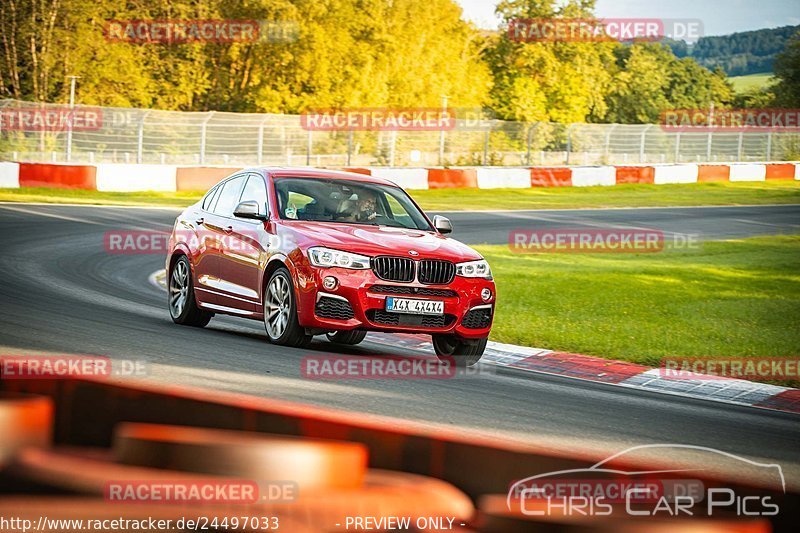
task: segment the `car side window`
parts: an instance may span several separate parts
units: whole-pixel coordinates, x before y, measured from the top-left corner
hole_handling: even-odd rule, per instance
[[[214,201],[220,189],[220,186],[216,186],[208,192],[203,200],[202,205],[202,210],[210,211],[213,205],[214,205]]]
[[[221,216],[232,217],[233,211],[238,203],[245,177],[246,176],[240,176],[231,179],[222,184],[218,199],[213,209],[213,213]]]
[[[267,202],[267,192],[265,183],[263,177],[252,174],[248,177],[241,196],[240,201],[257,201],[260,209],[259,214],[265,215],[268,213]]]

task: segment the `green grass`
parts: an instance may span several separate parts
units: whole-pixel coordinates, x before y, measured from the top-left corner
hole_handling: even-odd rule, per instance
[[[800,181],[777,180],[766,182],[728,182],[674,185],[625,184],[612,187],[503,189],[446,189],[409,191],[424,209],[434,211],[459,210],[577,208],[636,207],[719,205],[740,205],[800,203]],[[97,204],[102,205],[145,205],[185,207],[203,196],[201,191],[187,191],[175,193],[144,192],[130,193],[118,193],[61,189],[33,188],[0,189],[0,201]]]
[[[68,203],[102,205],[149,206],[165,206],[184,207],[190,205],[203,196],[204,192],[200,191],[166,192],[154,192],[150,191],[129,193],[113,192],[104,192],[74,189],[34,188],[22,187],[24,188],[0,188],[0,201],[9,202],[60,203]]]
[[[671,185],[624,184],[611,187],[567,187],[516,189],[444,189],[410,192],[424,209],[433,211],[450,210],[532,209],[565,208],[646,207],[671,206],[727,205],[746,205],[784,203],[800,203],[800,181],[778,180],[766,182],[729,182]]]
[[[771,84],[774,79],[774,73],[759,73],[749,75],[730,77],[729,79],[733,85],[734,89],[737,93],[743,93],[753,89],[761,89]]]
[[[490,263],[496,278],[499,303],[491,338],[497,341],[592,355],[656,366],[667,356],[702,357],[720,356],[783,357],[800,355],[800,236],[778,236],[703,243],[701,250],[638,254],[516,254],[506,246],[482,246],[478,248]]]

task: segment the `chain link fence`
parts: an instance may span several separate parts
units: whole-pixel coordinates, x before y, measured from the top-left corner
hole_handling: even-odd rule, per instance
[[[144,163],[226,165],[351,166],[516,166],[573,164],[578,165],[693,162],[770,161],[800,159],[800,134],[793,132],[682,132],[665,131],[658,125],[524,123],[495,120],[456,120],[456,128],[443,131],[311,131],[303,128],[298,115],[166,111],[123,108],[41,104],[12,100],[0,100],[0,159],[18,161]]]

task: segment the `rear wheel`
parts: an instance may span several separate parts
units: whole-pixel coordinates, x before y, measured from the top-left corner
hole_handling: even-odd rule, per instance
[[[328,340],[334,343],[345,345],[356,345],[363,341],[366,336],[366,331],[353,330],[349,331],[339,331],[326,333]]]
[[[485,350],[487,343],[487,338],[482,339],[470,340],[460,338],[454,335],[432,335],[432,341],[436,354],[441,361],[454,362],[457,367],[467,367],[474,366],[481,358]]]
[[[306,334],[304,328],[299,325],[293,286],[289,271],[282,266],[272,274],[266,288],[264,298],[264,320],[266,332],[270,342],[280,345],[297,347],[308,346],[313,336]]]
[[[169,308],[170,314],[174,322],[178,324],[199,327],[205,327],[213,316],[213,313],[200,309],[197,305],[194,292],[190,265],[187,256],[180,256],[175,262],[171,269],[168,282]]]

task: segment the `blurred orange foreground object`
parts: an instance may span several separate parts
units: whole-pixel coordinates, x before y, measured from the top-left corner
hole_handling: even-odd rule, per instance
[[[250,432],[150,424],[123,423],[118,425],[114,433],[113,447],[115,459],[122,464],[234,477],[256,480],[292,480],[300,490],[315,488],[342,489],[358,488],[363,484],[368,458],[367,448],[361,444],[341,441],[313,439]]]
[[[46,397],[6,392],[0,392],[0,470],[20,448],[28,446],[39,447],[49,446],[52,440],[53,412],[53,404],[51,399]]]

